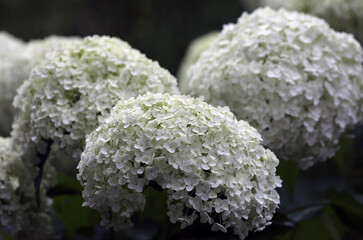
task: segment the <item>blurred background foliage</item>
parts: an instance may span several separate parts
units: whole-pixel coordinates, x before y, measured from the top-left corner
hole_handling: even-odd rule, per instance
[[[175,75],[189,43],[195,38],[213,30],[221,30],[224,23],[235,22],[244,10],[243,0],[103,0],[0,0],[0,29],[26,40],[41,38],[51,35],[76,36],[85,36],[94,34],[116,36],[128,42]],[[280,207],[274,217],[272,225],[261,232],[251,233],[247,239],[278,239],[282,240],[293,239],[335,239],[363,239],[363,127],[357,127],[341,139],[340,149],[334,158],[324,163],[319,163],[306,171],[300,171],[294,162],[282,160],[278,168],[278,173],[284,181],[283,186],[279,191],[281,198]],[[99,215],[91,209],[82,207],[81,187],[75,177],[74,164],[70,164],[74,171],[58,174],[58,185],[47,193],[54,199],[54,208],[57,214],[55,221],[57,239],[207,239],[236,239],[235,235],[210,232],[208,225],[197,224],[180,231],[179,226],[170,224],[166,216],[166,194],[152,189],[147,189],[146,194],[149,200],[145,212],[134,217],[135,227],[129,231],[116,233],[99,226]],[[11,239],[0,234],[0,238]]]

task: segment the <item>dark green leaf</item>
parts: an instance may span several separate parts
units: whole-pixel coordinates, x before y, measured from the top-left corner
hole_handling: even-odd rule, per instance
[[[58,183],[55,188],[50,190],[50,194],[49,195],[53,196],[54,208],[57,214],[62,221],[66,228],[68,237],[72,237],[74,234],[79,233],[81,234],[86,231],[83,230],[86,229],[92,228],[94,224],[98,224],[100,218],[98,213],[94,210],[90,208],[86,207],[82,207],[83,199],[81,194],[82,188],[76,177],[72,177],[62,174],[58,174]]]
[[[352,165],[352,161],[354,158],[354,139],[345,137],[346,138],[341,138],[339,144],[340,149],[339,150],[335,155],[333,159],[335,163],[336,163],[338,167],[340,172],[345,175],[349,173],[350,170]]]
[[[140,214],[140,220],[142,220],[146,218],[149,218],[159,222],[163,222],[166,217],[167,219],[167,194],[166,190],[160,191],[156,190],[149,186],[145,188],[144,192],[143,192],[146,199],[146,203],[144,211]]]
[[[282,240],[294,240],[317,239],[322,240],[341,239],[341,238],[346,230],[345,228],[337,216],[332,208],[325,206],[320,212],[317,216],[311,219],[302,221],[292,230],[286,233],[282,236],[275,239]]]
[[[10,236],[6,234],[0,232],[0,240],[15,240],[15,238],[13,238]]]
[[[299,174],[299,169],[296,162],[291,160],[287,161],[288,160],[280,160],[280,162],[277,168],[277,175],[279,175],[283,182],[283,186],[286,186],[289,192],[290,196],[291,197],[292,197],[295,184]]]
[[[279,240],[290,240],[292,239],[294,234],[294,230],[291,230],[285,233],[285,234],[281,236],[278,236],[274,239]]]
[[[334,190],[333,190],[331,191],[330,192],[330,197],[332,202],[332,206],[341,220],[348,226],[357,231],[363,232],[362,224],[363,222],[363,205],[356,200],[350,193],[346,191],[338,192]]]
[[[53,198],[54,204],[54,208],[57,214],[64,224],[66,228],[67,232],[67,236],[71,237],[78,232],[84,228],[91,227],[95,224],[98,224],[100,219],[98,213],[94,210],[90,208],[86,207],[82,207],[83,199],[81,195],[70,195],[72,196],[64,195],[60,195],[62,196],[57,196]]]

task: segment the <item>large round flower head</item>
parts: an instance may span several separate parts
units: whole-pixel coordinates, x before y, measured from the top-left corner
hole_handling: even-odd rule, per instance
[[[249,15],[244,13],[236,24],[227,25],[214,43],[203,53],[199,59],[188,71],[188,90],[184,92],[196,96],[204,96],[206,101],[214,105],[228,105],[235,114],[238,119],[244,119],[259,130],[263,137],[265,145],[272,149],[279,157],[298,161],[301,168],[306,169],[318,160],[323,161],[335,155],[339,138],[347,129],[363,118],[362,50],[359,44],[351,35],[335,32],[322,20],[311,16],[281,9],[276,11],[264,7]]]
[[[9,134],[11,129],[11,125],[13,120],[13,110],[12,103],[16,90],[19,85],[17,83],[22,76],[21,71],[17,70],[19,58],[24,48],[24,44],[21,40],[16,38],[5,32],[0,32],[0,117],[0,136],[5,136]]]
[[[0,138],[0,221],[0,231],[9,234],[17,239],[51,239],[52,229],[52,213],[51,206],[52,200],[45,196],[45,191],[41,191],[41,208],[37,207],[34,192],[34,188],[31,180],[20,159],[19,154],[11,150],[11,140],[8,138]]]
[[[52,50],[61,48],[68,44],[71,44],[80,39],[74,38],[58,37],[54,36],[46,38],[42,40],[31,41],[31,42],[25,45],[20,40],[3,33],[0,36],[0,57],[1,61],[0,68],[0,116],[1,114],[0,123],[0,135],[9,135],[15,113],[12,105],[13,99],[16,94],[16,90],[29,75],[32,68],[37,64],[44,60],[46,53]]]
[[[132,226],[130,218],[134,212],[143,210],[146,202],[143,191],[148,184],[167,190],[168,196],[168,215],[172,223],[180,222],[182,228],[192,224],[198,217],[203,224],[207,222],[212,225],[212,230],[226,232],[228,227],[243,239],[250,230],[258,229],[262,230],[269,222],[279,202],[279,196],[275,189],[281,185],[281,179],[274,174],[279,161],[271,151],[262,147],[260,134],[245,121],[238,121],[227,107],[213,107],[202,101],[186,96],[163,94],[148,94],[119,102],[113,110],[109,118],[88,136],[86,146],[78,166],[79,171],[78,178],[84,187],[83,196],[85,200],[84,205],[100,211],[103,225],[110,225],[116,229],[123,229]]]
[[[337,30],[352,33],[359,42],[363,45],[363,0],[322,0],[318,1],[312,0],[264,0],[261,5],[265,5],[270,6],[274,8],[278,8],[282,7],[289,10],[299,11],[314,15],[324,19],[333,28]]]
[[[36,152],[41,153],[46,152],[45,148],[51,143],[57,145],[69,155],[78,160],[80,154],[83,149],[85,136],[96,128],[109,113],[111,108],[121,99],[125,99],[148,92],[161,92],[178,93],[176,79],[166,70],[160,67],[158,63],[150,60],[126,43],[116,38],[94,36],[85,38],[84,40],[57,51],[48,54],[45,61],[34,68],[29,77],[19,89],[14,101],[15,106],[19,112],[15,122],[13,133],[15,144],[20,146],[22,158],[30,163],[37,164],[40,160],[35,158]]]
[[[196,62],[203,51],[205,51],[217,37],[219,33],[214,31],[203,35],[192,41],[186,52],[178,71],[178,77],[179,87],[183,92],[184,85],[188,82],[186,73],[190,66]]]

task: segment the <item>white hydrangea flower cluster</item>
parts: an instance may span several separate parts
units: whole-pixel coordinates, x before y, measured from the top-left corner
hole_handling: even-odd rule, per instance
[[[5,32],[0,32],[0,117],[0,136],[5,136],[9,134],[11,129],[11,125],[13,120],[13,110],[12,103],[16,90],[19,85],[16,84],[22,77],[21,71],[15,69],[18,69],[19,56],[23,50],[25,44],[20,40],[9,34]]]
[[[229,227],[242,239],[247,236],[249,230],[261,230],[268,225],[279,202],[279,196],[275,189],[281,186],[281,179],[274,174],[279,161],[271,151],[260,146],[261,135],[245,121],[238,121],[227,107],[213,107],[199,99],[195,99],[188,96],[149,93],[145,95],[119,102],[113,110],[109,118],[87,137],[86,146],[78,166],[79,171],[78,178],[83,186],[84,206],[92,207],[101,213],[103,225],[111,226],[117,229],[124,229],[132,226],[130,218],[135,212],[143,210],[146,202],[143,191],[148,184],[168,191],[168,215],[172,223],[180,222],[182,228],[190,225],[199,217],[201,222],[212,224],[212,230],[226,232]]]
[[[34,40],[26,44],[15,38],[4,33],[0,33],[0,57],[1,61],[0,68],[0,113],[1,117],[0,124],[0,135],[6,136],[10,133],[13,120],[15,113],[12,105],[13,99],[16,94],[16,91],[28,77],[33,67],[44,60],[47,52],[56,49],[61,49],[67,45],[72,44],[76,41],[81,41],[77,38],[73,38],[53,36],[40,40]]]
[[[0,138],[0,221],[0,231],[9,234],[17,239],[22,240],[42,239],[46,240],[50,239],[53,232],[52,223],[52,212],[51,208],[52,200],[46,196],[44,191],[41,192],[41,208],[37,208],[32,181],[29,177],[20,159],[20,156],[15,151],[11,150],[11,138]]]
[[[179,89],[183,92],[184,85],[188,82],[186,73],[190,66],[196,62],[203,51],[205,51],[217,37],[219,32],[213,31],[199,37],[192,41],[189,47],[188,48],[179,68],[177,76],[178,76]]]
[[[339,31],[343,31],[347,32],[352,33],[359,42],[363,45],[363,0],[322,0],[318,1],[312,0],[263,0],[261,5],[265,6],[269,6],[274,8],[278,8],[282,7],[286,9],[295,11],[299,11],[314,15],[319,17],[325,20],[333,28]]]
[[[84,146],[85,135],[94,130],[104,118],[108,116],[111,109],[120,99],[125,99],[142,94],[148,91],[178,93],[176,79],[166,70],[160,67],[158,63],[150,60],[126,43],[116,38],[93,36],[84,39],[60,50],[47,54],[45,61],[34,68],[29,77],[20,88],[13,103],[19,112],[15,122],[12,134],[16,145],[20,146],[22,158],[31,165],[37,164],[40,160],[35,157],[35,151],[43,154],[50,140],[67,154],[77,160]]]
[[[199,59],[188,71],[188,90],[184,92],[193,96],[204,96],[207,103],[218,106],[229,106],[238,119],[246,120],[262,134],[265,145],[272,149],[278,157],[298,161],[300,167],[306,169],[318,161],[323,161],[335,154],[340,135],[363,119],[363,90],[362,49],[358,42],[349,34],[335,32],[322,20],[311,16],[282,9],[276,11],[269,8],[260,9],[249,15],[244,13],[235,24],[226,25],[216,41],[203,53]]]

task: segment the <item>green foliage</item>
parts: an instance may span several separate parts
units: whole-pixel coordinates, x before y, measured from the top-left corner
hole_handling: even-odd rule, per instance
[[[333,159],[336,164],[338,167],[340,172],[344,175],[348,175],[351,168],[354,157],[354,138],[349,137],[351,138],[341,138],[340,141],[340,148],[338,152],[336,154]]]
[[[147,219],[155,221],[159,224],[160,228],[156,236],[153,237],[153,239],[163,239],[167,238],[168,239],[172,236],[180,232],[180,224],[171,224],[167,215],[167,190],[157,190],[149,185],[145,189],[143,193],[146,199],[146,203],[144,211],[141,213],[139,213],[139,223],[145,222]]]
[[[294,240],[317,239],[322,240],[341,239],[347,229],[342,223],[332,208],[327,206],[322,208],[318,215],[310,219],[307,219],[300,222],[291,230],[287,232],[282,236],[275,238],[278,240]]]
[[[8,235],[0,232],[0,240],[15,240],[15,239]]]
[[[65,226],[66,230],[66,235],[70,238],[77,234],[82,235],[89,234],[87,235],[92,235],[92,229],[94,225],[99,223],[100,219],[99,214],[95,211],[90,208],[86,207],[82,207],[83,199],[81,194],[82,188],[79,183],[75,177],[69,177],[65,175],[59,174],[58,179],[58,183],[55,189],[52,189],[51,194],[53,195],[54,207],[55,211],[58,216],[62,221]],[[85,231],[86,229],[90,229],[90,231]]]
[[[330,195],[332,203],[332,207],[335,211],[340,219],[348,226],[357,231],[363,232],[362,224],[363,222],[363,204],[359,203],[349,192],[345,191],[339,192],[335,191],[331,191]]]
[[[165,190],[161,191],[156,190],[152,187],[148,186],[143,192],[146,199],[146,203],[144,211],[140,214],[140,221],[145,220],[143,219],[149,218],[162,223],[165,219],[167,216],[167,202],[166,204],[167,198],[167,193]]]
[[[280,162],[277,168],[277,175],[281,178],[283,182],[282,184],[287,187],[288,190],[290,195],[290,198],[292,198],[294,187],[299,175],[299,169],[296,162],[295,161],[287,160],[280,160]]]

